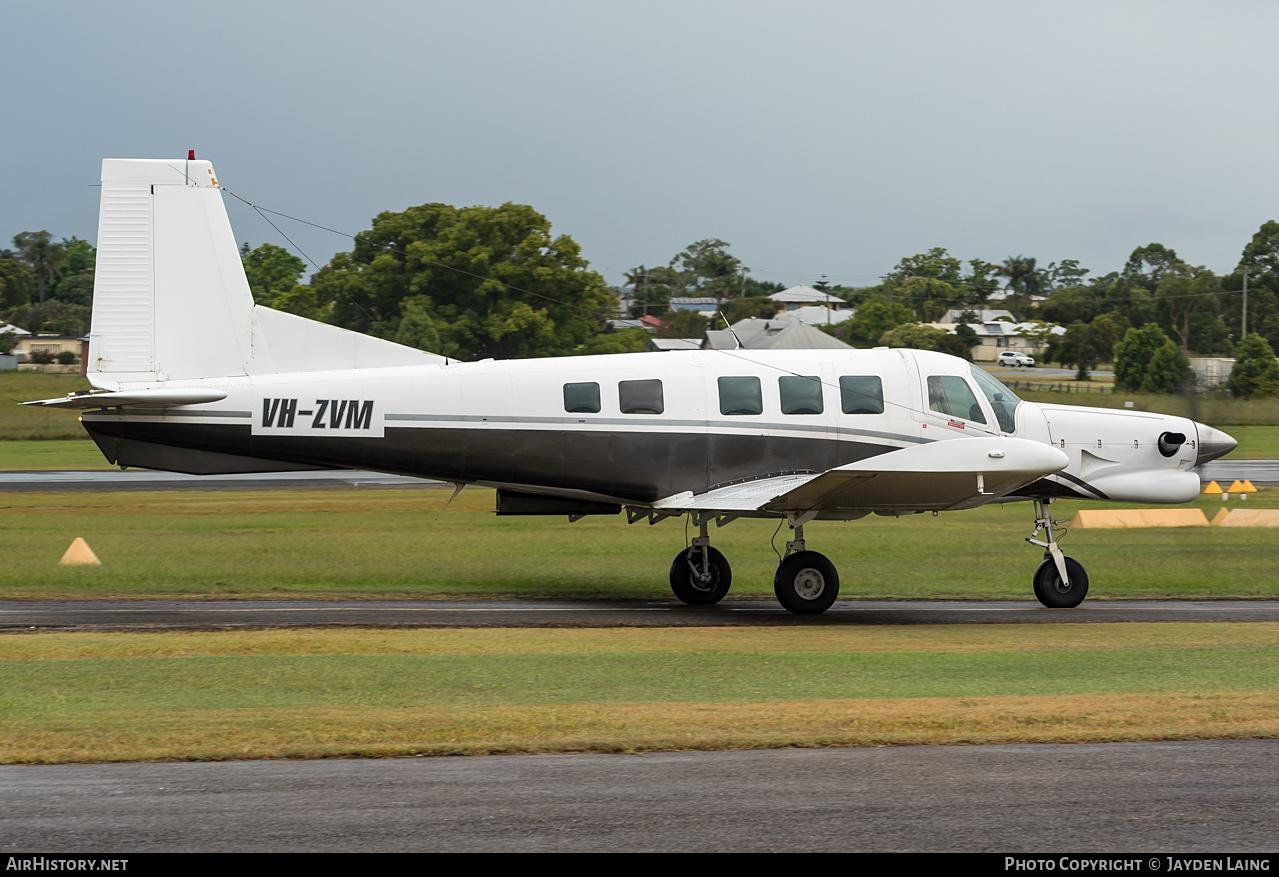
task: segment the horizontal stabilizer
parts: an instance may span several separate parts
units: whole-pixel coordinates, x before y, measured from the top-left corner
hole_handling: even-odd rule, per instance
[[[19,404],[68,409],[98,409],[125,406],[147,408],[165,408],[213,402],[225,399],[227,394],[223,391],[203,389],[154,389],[146,390],[75,394],[58,398],[25,402]]]

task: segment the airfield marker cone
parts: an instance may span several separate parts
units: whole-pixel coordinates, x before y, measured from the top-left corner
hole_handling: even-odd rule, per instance
[[[100,565],[100,561],[82,537],[76,537],[67,550],[60,561],[60,565]]]
[[[1248,493],[1254,493],[1258,490],[1251,484],[1250,480],[1245,479],[1242,486],[1241,495],[1240,499],[1246,499]]]
[[[1225,493],[1215,480],[1209,483],[1208,487],[1203,490],[1204,494],[1221,494],[1223,501],[1227,500],[1229,495]]]

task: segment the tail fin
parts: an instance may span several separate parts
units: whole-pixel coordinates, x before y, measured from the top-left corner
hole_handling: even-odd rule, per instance
[[[98,247],[88,373],[93,383],[115,389],[130,384],[293,372],[426,364],[443,358],[407,347],[254,305],[212,165],[206,160],[103,160]]]

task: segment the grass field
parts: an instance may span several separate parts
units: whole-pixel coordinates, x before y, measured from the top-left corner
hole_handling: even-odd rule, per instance
[[[0,598],[219,597],[442,597],[670,599],[666,573],[673,557],[685,546],[685,525],[679,520],[628,526],[622,516],[593,517],[571,524],[564,518],[496,518],[492,491],[465,490],[446,511],[447,490],[209,492],[0,493],[0,549],[6,562],[0,576]],[[805,529],[810,548],[829,555],[842,572],[841,596],[855,598],[1027,598],[1040,551],[1022,542],[1031,529],[1029,505],[1011,504],[945,514],[813,523]],[[1062,545],[1089,570],[1092,598],[1159,597],[1275,597],[1279,589],[1274,571],[1275,529],[1186,528],[1159,530],[1077,530],[1067,534]],[[775,521],[739,520],[711,535],[733,565],[733,597],[772,597]],[[57,562],[74,537],[83,536],[103,562],[101,567],[60,567]],[[1247,501],[1247,507],[1279,507],[1279,490],[1265,488]],[[1068,521],[1080,507],[1108,507],[1100,503],[1058,503],[1053,512]],[[1199,500],[1210,517],[1222,506],[1221,500]],[[786,531],[775,536],[780,549]]]
[[[1274,736],[1279,730],[1279,632],[1273,624],[1154,624],[769,629],[277,631],[140,634],[62,633],[0,636],[0,762],[35,762],[737,748],[928,743],[1062,742]]]
[[[78,421],[78,412],[19,406],[20,402],[64,396],[75,390],[90,389],[90,383],[76,375],[62,375],[27,372],[8,371],[0,373],[0,440],[81,438],[85,434]]]

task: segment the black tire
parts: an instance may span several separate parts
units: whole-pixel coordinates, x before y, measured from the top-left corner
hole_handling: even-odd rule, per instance
[[[1089,584],[1088,577],[1082,565],[1071,557],[1065,557],[1064,561],[1069,579],[1069,586],[1064,586],[1055,564],[1051,558],[1045,559],[1036,570],[1033,581],[1034,593],[1041,604],[1049,608],[1073,608],[1079,606],[1086,597]]]
[[[839,577],[835,566],[822,554],[810,551],[802,551],[789,556],[782,561],[777,570],[774,583],[777,599],[786,610],[798,614],[820,614],[829,609],[837,597],[839,589]]]
[[[675,557],[670,569],[670,585],[675,596],[681,601],[690,605],[711,605],[719,602],[729,591],[732,578],[731,568],[723,554],[713,547],[706,546],[710,582],[702,582],[693,573],[690,562],[700,571],[702,564],[701,548],[687,548]]]

